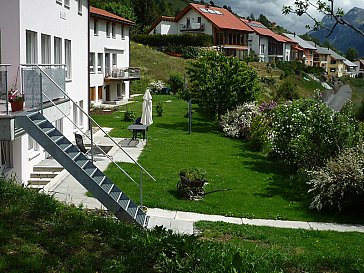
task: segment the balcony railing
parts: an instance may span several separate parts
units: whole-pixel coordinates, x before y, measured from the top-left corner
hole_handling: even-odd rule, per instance
[[[21,66],[22,84],[23,89],[22,91],[25,101],[25,108],[41,108],[43,103],[52,100],[60,99],[65,97],[63,93],[59,89],[56,84],[64,90],[65,90],[65,75],[66,77],[65,65],[38,65],[29,64]],[[39,68],[41,68],[53,81],[43,75]],[[42,95],[43,92],[46,96],[46,97]]]
[[[5,64],[0,64],[0,107],[0,111],[3,112],[9,113],[8,104],[8,67],[11,65]]]
[[[205,29],[205,24],[203,23],[192,23],[190,24],[180,24],[180,31],[204,31]]]
[[[105,80],[127,80],[140,79],[140,74],[141,76],[140,69],[141,68],[131,67],[126,67],[122,68],[114,67],[113,69],[112,67],[111,73],[106,73],[105,78]]]

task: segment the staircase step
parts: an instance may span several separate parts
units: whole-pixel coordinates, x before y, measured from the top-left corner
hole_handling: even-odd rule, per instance
[[[61,172],[64,168],[61,166],[49,166],[43,165],[45,166],[37,165],[33,167],[33,171],[36,172]]]
[[[46,185],[52,180],[48,178],[32,178],[28,180],[28,184],[31,185]]]
[[[60,172],[34,172],[30,174],[30,178],[52,178],[56,177],[59,173]]]

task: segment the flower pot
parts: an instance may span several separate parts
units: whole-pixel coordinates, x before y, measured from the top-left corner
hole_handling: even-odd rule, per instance
[[[24,106],[24,101],[17,101],[13,102],[10,102],[11,106],[12,112],[21,111],[23,110]]]

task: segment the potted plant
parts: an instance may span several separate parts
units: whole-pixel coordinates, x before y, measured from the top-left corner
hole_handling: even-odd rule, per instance
[[[9,97],[9,101],[11,105],[12,112],[20,111],[23,110],[24,106],[24,97],[23,95],[19,96],[15,95],[10,95]]]
[[[197,200],[203,198],[204,194],[205,194],[204,185],[206,182],[205,176],[206,172],[203,170],[198,168],[192,167],[180,170],[179,174],[180,176],[180,180],[177,185],[177,191],[181,197],[187,198],[191,200]]]

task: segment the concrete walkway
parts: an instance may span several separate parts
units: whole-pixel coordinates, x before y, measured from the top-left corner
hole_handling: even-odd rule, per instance
[[[186,234],[193,234],[197,232],[194,228],[194,223],[201,220],[210,221],[219,221],[236,224],[244,224],[258,226],[264,226],[284,228],[290,228],[312,230],[330,230],[342,232],[364,232],[364,226],[327,223],[292,221],[270,220],[227,217],[218,215],[209,215],[196,213],[176,211],[171,211],[154,208],[147,208],[147,214],[149,217],[148,228],[152,228],[156,226],[162,226],[177,233]],[[63,202],[80,206],[90,209],[105,209],[101,203],[96,198],[86,196],[87,190],[80,184],[65,170],[64,170],[44,188],[44,192],[52,195],[57,199]],[[132,160],[116,147],[113,147],[108,154],[113,156],[113,159],[118,162],[132,162]],[[133,159],[137,160],[145,145],[145,141],[140,141],[136,147],[127,147],[123,149],[131,155]],[[100,145],[109,145],[114,146],[110,140],[104,137],[104,135],[100,130],[94,134],[94,141]],[[95,164],[101,171],[105,170],[110,162],[106,157],[97,157]],[[113,138],[118,142],[125,139]],[[111,128],[103,128],[107,131]]]

